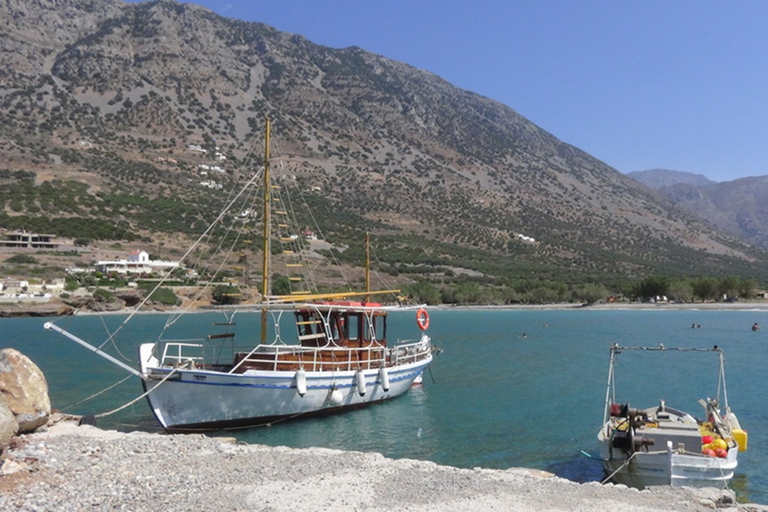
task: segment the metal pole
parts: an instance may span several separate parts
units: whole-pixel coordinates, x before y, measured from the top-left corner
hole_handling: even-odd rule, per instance
[[[269,157],[271,124],[269,118],[267,118],[265,128],[264,178],[263,189],[263,253],[262,276],[262,302],[264,302],[269,294],[269,263],[271,250],[270,229],[271,198],[270,181],[270,166]],[[261,317],[261,342],[265,344],[267,337],[267,311],[263,307]]]
[[[53,330],[67,337],[104,358],[134,375],[137,376],[143,380],[146,380],[145,376],[134,368],[126,364],[85,341],[50,322],[45,322],[44,329]]]

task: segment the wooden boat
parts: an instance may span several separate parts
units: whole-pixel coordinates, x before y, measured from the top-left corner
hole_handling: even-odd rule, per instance
[[[270,125],[267,120],[262,186],[264,251],[261,288],[262,300],[251,308],[261,315],[261,333],[250,333],[242,346],[235,336],[236,319],[243,311],[228,312],[225,321],[215,326],[220,331],[195,340],[160,339],[139,345],[138,370],[126,364],[77,336],[50,322],[45,327],[61,333],[137,376],[141,379],[150,408],[162,427],[171,432],[189,432],[250,427],[282,420],[343,411],[379,402],[402,395],[422,374],[432,360],[431,339],[426,333],[429,323],[428,311],[416,306],[410,309],[416,313],[414,326],[418,333],[416,339],[390,344],[387,339],[388,312],[401,308],[371,301],[371,296],[399,290],[370,291],[370,273],[366,270],[366,291],[314,294],[301,290],[285,295],[270,294],[271,219],[274,214],[273,184],[270,179],[269,147]],[[292,315],[296,331],[292,344],[280,328],[282,316]],[[281,240],[295,240],[290,236],[281,236]]]
[[[620,347],[616,345],[610,348],[610,365],[603,423],[598,435],[601,456],[608,480],[640,489],[657,485],[725,488],[733,477],[737,464],[738,452],[747,449],[747,436],[728,404],[725,381],[723,353],[721,349],[667,348]],[[615,355],[630,351],[648,351],[660,353],[679,352],[712,352],[719,358],[719,377],[716,398],[699,400],[705,411],[704,419],[696,419],[689,413],[667,406],[663,399],[658,405],[642,409],[636,409],[616,402],[614,376]],[[721,416],[720,403],[724,405],[725,414]],[[721,391],[724,402],[719,401]]]

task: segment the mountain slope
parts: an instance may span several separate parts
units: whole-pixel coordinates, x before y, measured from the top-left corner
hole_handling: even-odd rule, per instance
[[[663,169],[653,169],[649,170],[628,172],[627,176],[653,189],[658,189],[679,184],[683,184],[699,186],[707,185],[715,183],[707,178],[703,175],[686,172]]]
[[[354,48],[330,49],[261,24],[226,19],[200,7],[164,0],[131,5],[113,0],[75,0],[52,7],[48,2],[8,0],[0,5],[0,140],[5,170],[0,176],[5,228],[29,227],[66,236],[101,227],[91,238],[163,240],[200,233],[224,199],[224,192],[200,186],[199,164],[212,164],[216,146],[229,157],[217,180],[225,189],[241,178],[241,164],[260,135],[264,117],[272,118],[282,160],[324,213],[317,218],[327,239],[337,245],[349,244],[364,230],[373,232],[383,246],[382,259],[404,272],[406,263],[476,269],[489,276],[588,279],[651,273],[754,272],[765,265],[765,254],[718,232],[641,185],[580,150],[561,141],[502,104],[455,87],[431,73]],[[200,145],[209,153],[189,152],[189,144]],[[535,243],[520,242],[518,233],[535,238]]]
[[[763,248],[768,248],[768,230],[765,226],[768,222],[768,176],[742,178],[737,180],[704,186],[684,185],[680,184],[663,188],[659,191],[678,205],[696,215],[706,219],[719,229]]]
[[[720,183],[711,181],[702,175],[684,172],[656,169],[647,171],[632,172],[627,175],[645,185],[655,189],[679,206],[700,218],[705,219],[718,229],[733,236],[764,249],[768,248],[768,231],[764,227],[768,221],[768,176],[744,178]]]

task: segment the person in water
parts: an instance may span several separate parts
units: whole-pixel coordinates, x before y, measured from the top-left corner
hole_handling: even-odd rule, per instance
[[[757,322],[752,325],[752,331],[758,331],[760,328]]]

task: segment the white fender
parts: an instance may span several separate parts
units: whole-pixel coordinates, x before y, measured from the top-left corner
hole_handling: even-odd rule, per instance
[[[338,406],[342,404],[343,398],[343,393],[339,389],[334,387],[330,392],[328,398],[329,403],[334,406]]]
[[[307,390],[307,386],[306,373],[304,369],[300,368],[295,375],[295,386],[298,394],[302,397],[306,394]]]
[[[366,392],[366,387],[365,376],[362,370],[358,370],[355,375],[355,379],[357,390],[360,396],[365,396]]]
[[[383,390],[388,392],[390,388],[390,383],[388,373],[386,367],[382,366],[379,371],[379,381]]]

